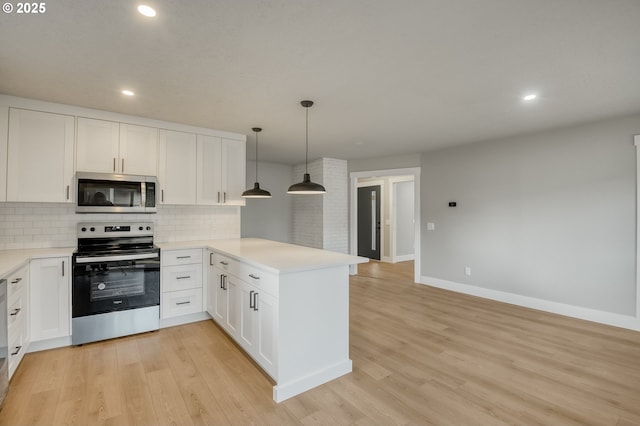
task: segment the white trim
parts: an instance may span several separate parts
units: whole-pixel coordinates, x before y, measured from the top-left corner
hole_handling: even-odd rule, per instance
[[[396,241],[397,227],[397,199],[395,185],[399,183],[408,182],[414,182],[415,186],[415,180],[413,176],[401,176],[395,177],[395,176],[388,179],[390,187],[389,186],[390,202],[390,220],[391,224],[390,231],[390,251],[391,263],[395,263],[414,259],[414,254],[398,256],[397,253]]]
[[[421,284],[465,294],[516,305],[589,321],[633,330],[640,331],[640,321],[637,317],[618,314],[587,308],[520,295],[496,290],[429,277],[422,276],[420,280]]]
[[[357,201],[357,184],[357,180],[361,178],[387,176],[413,176],[415,196],[414,201],[414,224],[415,228],[414,249],[414,256],[417,260],[414,264],[414,281],[419,283],[421,274],[420,261],[421,240],[420,197],[420,167],[414,167],[410,168],[392,169],[355,172],[350,172],[350,254],[357,255],[357,231],[355,228],[357,221]],[[357,264],[350,266],[350,274],[357,274]]]
[[[637,204],[636,211],[636,308],[635,313],[637,322],[640,322],[640,218],[639,220],[640,212],[640,135],[634,135],[634,144],[636,148],[636,172],[637,176],[636,193],[636,200]]]
[[[402,262],[407,261],[414,260],[415,258],[416,257],[412,254],[407,254],[409,255],[394,256],[392,259],[392,263]]]
[[[190,323],[195,322],[212,319],[208,312],[204,311],[205,312],[200,312],[173,317],[162,319],[160,319],[160,329],[164,328],[176,326]]]
[[[294,396],[335,379],[352,371],[352,361],[348,359],[314,372],[311,374],[283,384],[278,384],[273,387],[273,398],[275,402],[279,403]]]
[[[69,346],[73,345],[72,344],[70,335],[61,337],[30,342],[27,351],[29,353],[52,349]]]

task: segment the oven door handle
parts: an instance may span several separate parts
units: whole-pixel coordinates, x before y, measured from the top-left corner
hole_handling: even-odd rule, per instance
[[[84,263],[92,263],[101,262],[120,261],[137,260],[146,259],[155,259],[159,258],[159,253],[147,253],[143,254],[134,254],[111,256],[89,257],[77,257],[75,262],[80,264]]]

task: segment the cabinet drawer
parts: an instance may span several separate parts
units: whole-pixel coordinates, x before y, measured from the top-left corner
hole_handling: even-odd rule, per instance
[[[15,329],[20,327],[22,323],[22,319],[26,316],[26,310],[27,306],[26,295],[24,291],[20,291],[17,296],[14,296],[13,300],[9,306],[7,312],[8,318],[7,322],[10,335]]]
[[[239,274],[239,262],[234,259],[228,257],[217,253],[213,253],[213,266],[223,271],[236,276]]]
[[[162,311],[162,319],[183,315],[201,312],[203,311],[202,294],[202,288],[193,289],[162,293],[161,311]]]
[[[8,349],[9,355],[9,360],[8,364],[9,368],[9,375],[12,376],[14,372],[27,350],[26,343],[26,336],[23,332],[15,335],[9,335],[9,345]],[[16,324],[20,329],[24,329],[23,321]]]
[[[26,265],[7,278],[8,292],[8,296],[9,304],[15,298],[17,294],[21,293],[25,287],[25,285],[28,281],[28,265]]]
[[[278,279],[276,275],[246,264],[240,263],[239,266],[238,277],[242,280],[274,296],[278,296]]]
[[[185,249],[183,250],[172,250],[162,251],[162,266],[169,266],[189,264],[197,263],[202,264],[202,249]]]
[[[187,264],[189,265],[166,266],[162,268],[162,291],[166,292],[196,288],[202,288],[202,264]]]

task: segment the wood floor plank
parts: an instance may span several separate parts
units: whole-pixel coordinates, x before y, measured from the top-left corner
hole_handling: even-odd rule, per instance
[[[274,425],[476,425],[589,425],[622,426],[640,425],[640,333],[537,311],[412,283],[413,263],[388,264],[374,262],[359,266],[359,275],[350,278],[350,352],[354,372],[278,404],[272,401],[272,382],[213,321],[203,321],[144,334],[85,345],[27,354],[14,376],[0,416],[0,425],[134,425],[138,424],[233,425],[259,424]]]

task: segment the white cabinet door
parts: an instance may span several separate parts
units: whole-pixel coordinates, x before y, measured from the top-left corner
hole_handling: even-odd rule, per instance
[[[0,106],[0,202],[6,201],[7,155],[8,140],[7,139],[8,134],[9,112],[9,107]]]
[[[245,205],[245,201],[241,196],[245,189],[246,178],[245,174],[246,162],[246,147],[245,142],[222,139],[218,137],[197,135],[197,204],[218,205]]]
[[[225,279],[225,290],[227,297],[227,314],[226,327],[230,335],[234,337],[238,335],[238,330],[240,314],[240,287],[239,280],[232,275],[227,275]]]
[[[217,137],[198,135],[197,138],[197,204],[213,205],[222,203],[222,176],[220,168],[222,160],[222,142],[221,138]]]
[[[255,312],[257,320],[256,328],[257,338],[257,345],[254,350],[254,355],[257,361],[272,377],[276,377],[277,335],[277,322],[278,302],[276,298],[264,292],[258,291],[256,296],[254,296]]]
[[[61,337],[70,336],[71,309],[70,300],[70,260],[68,256],[59,258],[35,259],[30,263],[31,309],[31,341],[36,341]]]
[[[155,176],[157,175],[158,129],[149,127],[122,123],[120,126],[120,173],[125,174]]]
[[[71,116],[11,108],[9,115],[7,190],[7,201],[50,202],[72,202],[73,163],[75,130],[75,118]]]
[[[78,117],[77,126],[76,161],[76,171],[107,173],[117,173],[120,164],[119,157],[119,132],[120,124],[115,122]]]
[[[159,133],[160,139],[160,148],[158,178],[160,189],[160,203],[165,204],[196,205],[196,184],[197,142],[195,134],[161,129]]]
[[[230,205],[245,205],[245,199],[241,197],[242,193],[246,190],[246,147],[245,143],[237,141],[223,139],[222,150],[222,179],[223,203]]]
[[[255,289],[251,286],[243,283],[240,289],[240,307],[239,312],[240,316],[239,321],[239,343],[247,352],[253,355],[256,338],[257,329],[256,325],[257,323],[253,304],[255,299],[254,300]]]

